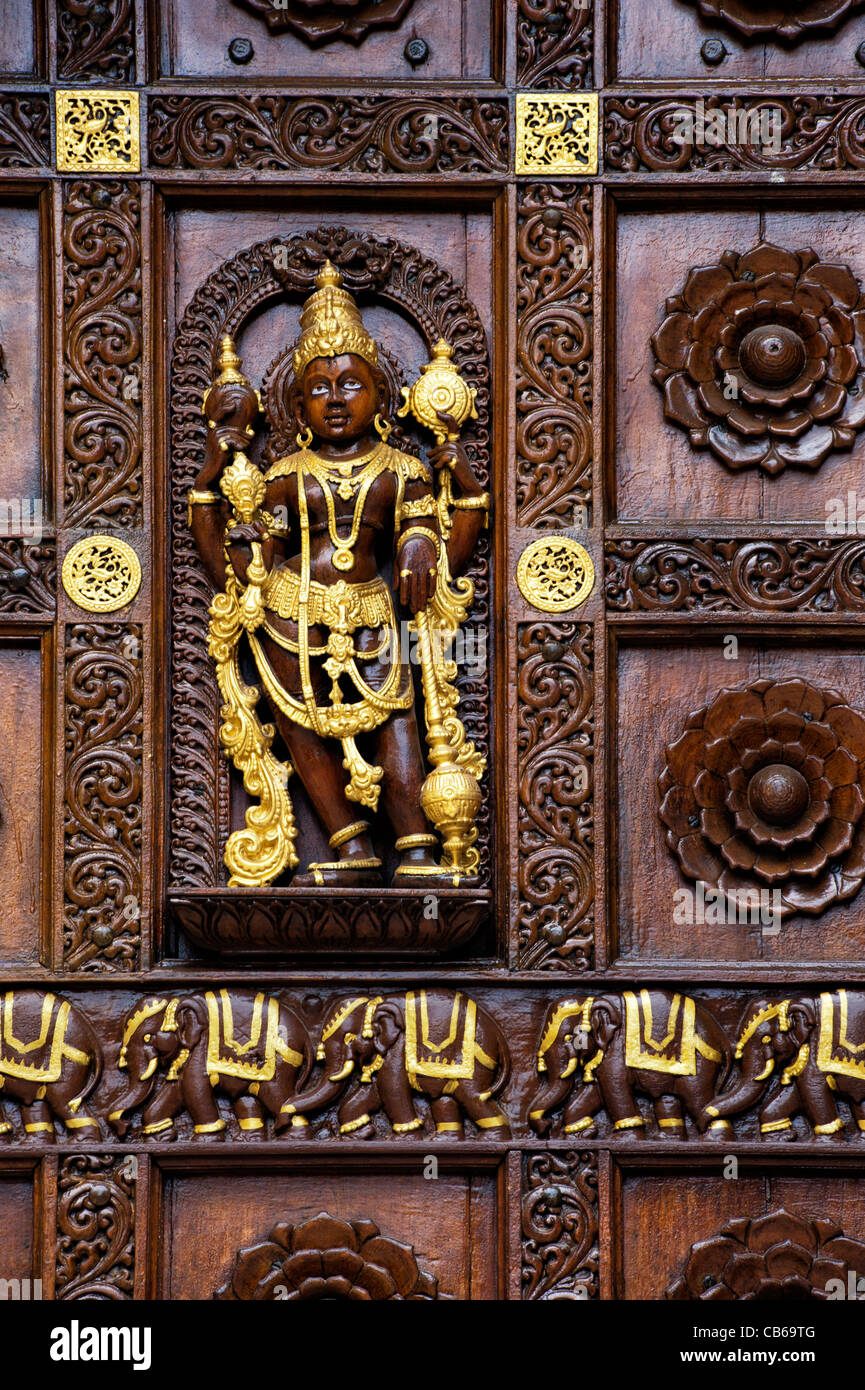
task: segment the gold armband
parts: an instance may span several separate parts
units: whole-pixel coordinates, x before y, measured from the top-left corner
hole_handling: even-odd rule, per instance
[[[472,495],[454,499],[452,504],[455,509],[464,510],[481,509],[488,510],[490,504],[489,493],[484,492],[476,496]]]
[[[191,489],[187,495],[188,508],[187,519],[187,523],[191,528],[192,520],[192,506],[199,504],[209,504],[220,503],[225,500],[222,495],[216,492]]]
[[[435,515],[436,509],[435,502],[432,497],[422,497],[417,499],[403,501],[400,507],[400,520],[410,519],[419,517]]]
[[[416,536],[421,536],[431,541],[435,547],[436,555],[439,556],[441,551],[441,542],[439,537],[433,531],[428,528],[420,527],[411,527],[400,535],[397,541],[396,550],[398,554],[406,541]]]

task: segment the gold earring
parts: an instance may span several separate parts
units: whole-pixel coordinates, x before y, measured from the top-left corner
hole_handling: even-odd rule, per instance
[[[296,436],[296,443],[301,450],[308,449],[312,442],[314,437],[311,429],[307,426],[303,432],[298,432]]]
[[[383,419],[379,412],[374,419],[374,427],[376,431],[380,436],[383,442],[386,444],[391,434],[393,427],[390,423]]]

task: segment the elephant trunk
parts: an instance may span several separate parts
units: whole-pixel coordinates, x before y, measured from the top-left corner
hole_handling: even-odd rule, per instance
[[[136,1110],[148,1098],[153,1088],[154,1077],[152,1076],[146,1080],[133,1082],[130,1078],[130,1084],[126,1091],[118,1098],[108,1116],[109,1122],[120,1138],[124,1138],[130,1127],[131,1122],[126,1113]]]
[[[529,1122],[533,1130],[540,1134],[545,1127],[548,1112],[556,1107],[564,1101],[570,1091],[572,1083],[569,1078],[550,1076],[539,1088],[531,1100],[529,1108]]]
[[[275,1128],[277,1132],[287,1127],[294,1115],[303,1115],[322,1109],[334,1102],[344,1089],[343,1083],[345,1078],[338,1073],[336,1079],[327,1077],[316,1087],[311,1090],[291,1096],[285,1103],[275,1121]]]
[[[757,1102],[764,1092],[774,1067],[773,1060],[759,1056],[742,1074],[738,1084],[730,1091],[716,1097],[711,1101],[710,1113],[714,1116],[722,1118],[741,1112]]]

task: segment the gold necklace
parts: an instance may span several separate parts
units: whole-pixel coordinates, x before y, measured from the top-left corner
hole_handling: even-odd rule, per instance
[[[327,462],[310,453],[306,456],[305,469],[319,483],[325,498],[329,536],[334,548],[332,560],[333,566],[341,572],[352,570],[354,563],[353,549],[358,538],[368,493],[373,483],[389,467],[382,445],[377,447],[367,461],[363,471],[349,486],[348,496],[339,488],[339,495],[345,500],[352,499],[356,486],[358,494],[354,509],[350,533],[346,539],[338,535],[334,499],[330,485],[335,479],[328,471]]]
[[[356,489],[362,480],[362,470],[380,455],[385,445],[380,441],[370,452],[356,458],[337,462],[326,459],[310,450],[305,450],[304,466],[313,462],[329,480],[338,484],[337,491],[342,500],[349,501],[354,495]]]

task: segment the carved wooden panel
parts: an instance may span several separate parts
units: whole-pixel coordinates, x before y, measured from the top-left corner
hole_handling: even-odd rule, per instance
[[[0,32],[0,1133],[0,1297],[111,1301],[118,1326],[139,1301],[593,1301],[586,1358],[611,1346],[600,1303],[813,1300],[865,1278],[861,1157],[865,1136],[865,562],[865,351],[861,0],[280,0],[6,0]],[[380,628],[408,643],[396,706],[349,738],[337,737],[355,659],[377,661],[367,713],[385,708]],[[598,104],[598,172],[589,135],[562,119],[563,103]],[[64,93],[74,105],[80,169],[62,164]],[[199,1379],[226,1339],[186,1337]],[[519,96],[531,103],[535,144],[518,141]],[[456,631],[452,674],[432,638]],[[110,111],[140,109],[121,139]]]

